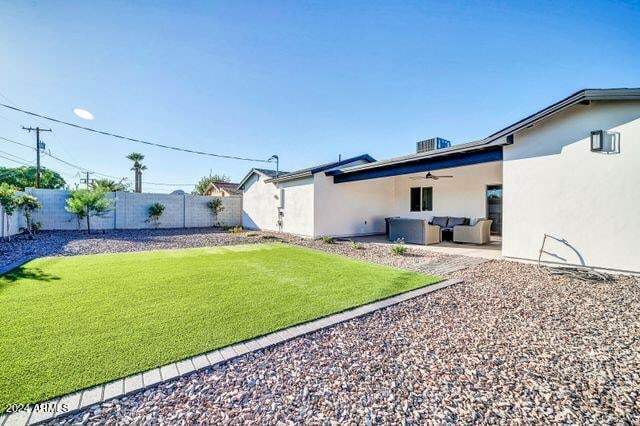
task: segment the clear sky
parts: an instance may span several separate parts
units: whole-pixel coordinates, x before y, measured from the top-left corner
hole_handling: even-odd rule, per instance
[[[281,169],[290,170],[361,153],[380,159],[414,152],[416,141],[437,135],[458,143],[479,139],[584,87],[640,87],[640,2],[471,2],[391,1],[189,2],[5,1],[0,7],[0,102],[8,98],[20,107],[61,119],[156,142],[233,155],[267,158],[274,153],[281,157]],[[21,130],[19,125],[49,126],[55,131],[43,137],[54,155],[103,174],[132,177],[125,155],[134,150],[146,154],[144,181],[191,184],[210,172],[225,173],[238,182],[254,164],[176,153],[70,129],[0,108],[0,136],[31,144],[35,137]],[[34,151],[0,141],[0,150],[33,161]],[[63,172],[71,183],[77,171],[44,156],[43,165]],[[84,107],[96,115],[94,122],[83,121],[72,114],[73,107]],[[167,192],[178,187],[144,185],[144,191]],[[0,157],[0,166],[15,165]]]

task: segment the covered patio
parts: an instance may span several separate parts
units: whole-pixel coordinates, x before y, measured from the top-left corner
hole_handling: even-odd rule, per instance
[[[330,204],[334,212],[329,221],[324,229],[323,217],[319,219],[320,228],[316,234],[322,235],[351,236],[358,235],[353,239],[379,244],[392,244],[398,234],[413,247],[445,254],[469,256],[493,259],[502,258],[502,181],[503,167],[501,146],[470,145],[433,150],[391,160],[330,171],[326,173],[326,179],[332,180],[331,191],[333,203],[328,199],[322,203]],[[484,222],[480,238],[464,238],[463,233],[473,234],[481,228],[475,224]],[[358,208],[348,210],[342,207],[358,203]],[[404,227],[403,233],[393,232],[394,227]],[[340,224],[344,227],[344,232],[335,232]],[[340,217],[339,225],[332,219]],[[424,231],[424,238],[419,238]]]

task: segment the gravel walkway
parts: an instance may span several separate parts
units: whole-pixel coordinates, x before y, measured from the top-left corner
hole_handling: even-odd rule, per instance
[[[151,424],[238,423],[419,423],[501,423],[524,422],[618,423],[639,424],[640,415],[640,278],[621,277],[614,283],[588,283],[546,274],[534,266],[504,261],[493,261],[453,274],[467,282],[313,334],[255,354],[246,355],[216,368],[193,374],[136,395],[97,406],[73,416],[56,420],[61,423]]]

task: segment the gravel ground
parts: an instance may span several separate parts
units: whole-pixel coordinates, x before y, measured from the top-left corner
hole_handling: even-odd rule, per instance
[[[212,228],[201,228],[197,229],[127,230],[109,230],[105,234],[99,233],[88,235],[84,232],[72,231],[44,231],[35,236],[34,241],[22,236],[13,237],[11,241],[0,240],[0,268],[20,260],[35,257],[127,252],[164,249],[171,249],[239,244],[260,243],[271,241],[282,241],[356,258],[373,261],[397,267],[412,269],[423,260],[445,257],[444,255],[430,253],[417,249],[409,250],[405,256],[389,256],[389,248],[371,244],[360,244],[364,249],[356,249],[350,241],[338,241],[334,244],[327,244],[317,240],[311,240],[284,234],[276,234],[265,232],[246,232],[235,234]]]
[[[506,261],[492,261],[454,274],[466,282],[286,343],[177,380],[137,394],[90,408],[76,415],[58,419],[56,423],[156,424],[323,423],[511,423],[515,422],[639,424],[640,418],[640,278],[622,277],[610,283],[587,283],[564,277],[551,276],[534,266]],[[347,250],[345,245],[330,250]]]

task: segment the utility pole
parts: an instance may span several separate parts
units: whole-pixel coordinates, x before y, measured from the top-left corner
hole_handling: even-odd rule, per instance
[[[94,173],[93,172],[87,171],[84,173],[86,174],[86,178],[80,180],[81,183],[85,183],[87,188],[88,190],[91,184],[96,181],[94,179],[90,179],[90,175]]]
[[[43,129],[38,127],[32,128],[34,127],[26,127],[22,126],[22,129],[29,131],[29,132],[34,131],[36,132],[36,151],[37,159],[36,174],[35,187],[40,189],[40,172],[41,168],[40,163],[40,153],[42,149],[43,151],[45,147],[45,143],[40,141],[40,132],[51,132],[51,129]]]

